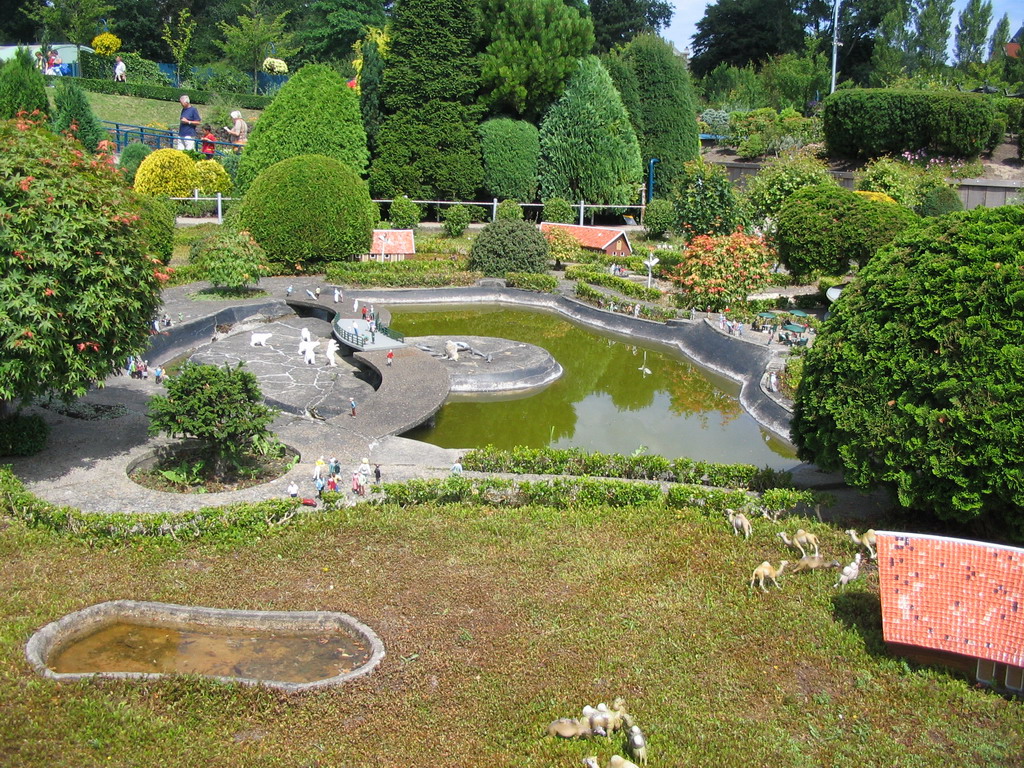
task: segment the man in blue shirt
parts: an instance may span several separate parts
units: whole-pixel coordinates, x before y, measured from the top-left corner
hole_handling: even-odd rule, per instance
[[[197,109],[190,104],[190,97],[184,94],[179,98],[182,108],[180,115],[179,134],[179,139],[177,143],[177,148],[186,151],[194,149],[197,134],[196,129],[201,123],[201,118]]]

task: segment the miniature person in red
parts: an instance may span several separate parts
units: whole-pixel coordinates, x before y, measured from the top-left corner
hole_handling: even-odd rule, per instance
[[[213,133],[211,126],[208,123],[201,128],[201,152],[205,155],[206,159],[213,159],[215,151],[215,145],[216,137]]]

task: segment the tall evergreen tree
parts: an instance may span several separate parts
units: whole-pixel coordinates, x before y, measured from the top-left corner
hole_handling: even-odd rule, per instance
[[[377,40],[369,37],[362,41],[362,67],[359,75],[360,97],[360,106],[364,128],[366,132],[368,144],[373,153],[376,139],[382,121],[381,102],[381,82],[384,64],[384,58],[381,54],[380,45]]]
[[[675,54],[671,46],[655,34],[642,34],[637,36],[626,46],[623,57],[635,74],[639,90],[638,99],[643,130],[638,136],[645,166],[652,158],[658,158],[657,190],[663,194],[683,172],[685,163],[697,159],[700,148],[691,82],[685,61]]]
[[[908,26],[910,9],[905,3],[901,3],[885,15],[879,28],[872,55],[872,83],[877,86],[886,86],[894,79],[907,73],[916,63],[912,52],[913,36]]]
[[[607,51],[618,45],[629,42],[633,37],[642,32],[656,32],[667,27],[671,21],[673,13],[673,5],[665,0],[590,0],[589,5],[595,32],[597,51]]]
[[[612,80],[618,92],[629,115],[631,123],[638,137],[643,134],[642,109],[640,103],[640,87],[635,73],[629,63],[624,60],[621,47],[601,56],[602,63]]]
[[[475,54],[479,30],[479,6],[477,0],[397,0],[391,20],[391,42],[383,73],[383,101],[385,117],[377,137],[377,154],[370,171],[371,189],[376,196],[394,197],[399,194],[462,199],[473,196],[483,180],[483,171],[477,127],[480,111],[474,104],[478,81],[478,69]]]
[[[12,118],[22,111],[30,113],[37,110],[44,115],[50,112],[43,75],[35,66],[33,58],[27,49],[19,48],[15,53],[15,57],[0,68],[0,121]]]
[[[988,53],[988,61],[998,61],[1002,59],[1005,54],[1005,46],[1010,42],[1010,22],[1007,14],[1004,14],[997,23],[989,40]]]
[[[96,152],[100,141],[110,137],[94,113],[84,91],[76,85],[73,78],[60,78],[55,97],[55,115],[52,128],[59,133],[67,131],[73,132],[76,138],[91,152]]]
[[[949,42],[954,4],[954,0],[914,0],[913,10],[915,51],[918,66],[927,71],[934,71],[945,65],[947,58],[947,47]]]
[[[640,147],[621,99],[604,67],[595,56],[582,59],[562,96],[549,110],[541,126],[540,184],[543,200],[555,197],[612,205],[630,204],[636,199],[643,174]]]
[[[959,16],[955,34],[955,57],[957,66],[962,68],[971,63],[982,64],[986,51],[986,44],[988,37],[988,30],[992,22],[993,14],[993,8],[990,0],[969,0]]]
[[[578,11],[565,5],[564,0],[485,0],[484,17],[489,19],[486,46],[481,56],[481,77],[487,100],[493,109],[510,112],[532,120],[539,118],[560,94],[578,59],[590,52],[594,44],[593,26],[589,18],[581,17]]]

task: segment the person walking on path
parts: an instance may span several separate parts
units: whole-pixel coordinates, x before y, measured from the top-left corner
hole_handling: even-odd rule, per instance
[[[126,66],[121,56],[116,56],[113,74],[114,82],[126,82]]]
[[[324,456],[320,456],[316,461],[314,465],[313,478],[314,480],[321,479],[327,466]]]
[[[197,135],[196,130],[203,123],[197,108],[191,105],[190,98],[187,94],[182,94],[179,99],[182,108],[179,121],[179,138],[176,142],[176,148],[185,151],[190,151],[194,149]]]
[[[242,116],[241,112],[236,110],[231,112],[230,116],[233,121],[232,127],[226,129],[226,133],[228,134],[236,148],[236,153],[243,146],[247,145],[247,136],[249,128]]]
[[[356,410],[357,404],[354,398],[350,397],[349,401],[350,403],[351,417],[356,417]]]
[[[298,486],[293,480],[289,485],[287,490],[288,494],[291,498],[297,498],[299,490]]]
[[[386,357],[386,363],[387,367],[391,367],[394,359],[394,354],[393,350],[388,350]]]
[[[376,484],[380,484],[382,475],[381,469],[379,463],[374,465],[374,476]]]

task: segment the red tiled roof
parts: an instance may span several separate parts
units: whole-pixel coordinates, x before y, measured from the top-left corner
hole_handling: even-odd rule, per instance
[[[877,553],[884,636],[886,641],[935,649],[1017,666],[1024,666],[1024,549],[987,543],[935,536],[877,531]]]
[[[414,230],[392,230],[374,229],[373,234],[370,254],[415,254]]]
[[[542,222],[540,226],[542,234],[555,228],[564,229],[574,236],[577,241],[582,247],[600,250],[604,250],[618,238],[623,237],[631,253],[632,249],[627,236],[623,230],[608,228],[575,225],[559,223]]]

